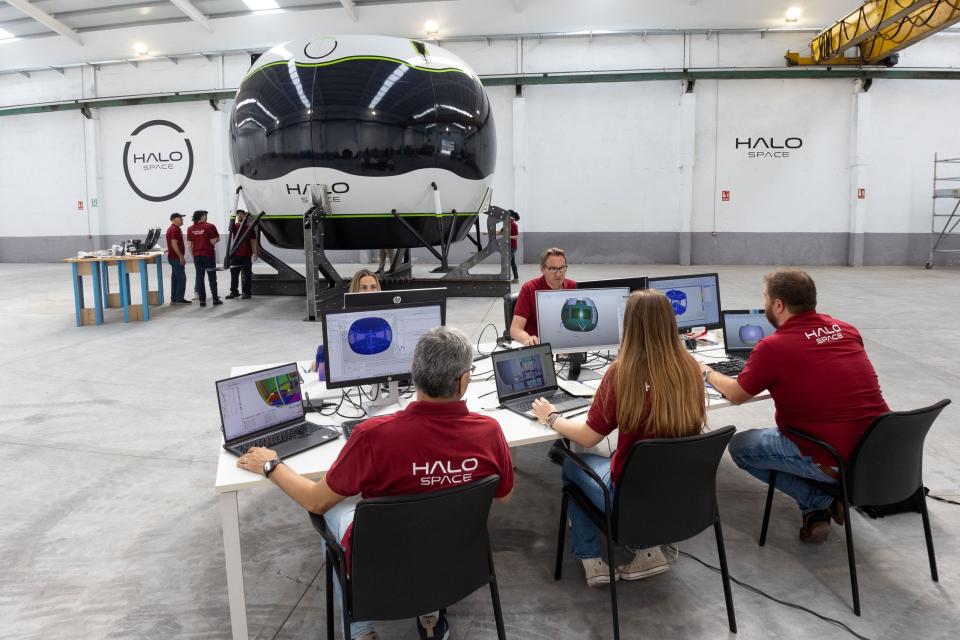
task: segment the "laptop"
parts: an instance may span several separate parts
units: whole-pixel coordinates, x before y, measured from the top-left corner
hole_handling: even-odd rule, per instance
[[[295,362],[218,381],[216,385],[224,438],[224,449],[237,456],[243,455],[250,447],[257,446],[274,449],[281,458],[287,457],[338,438],[339,431],[306,421],[301,395],[300,379]]]
[[[535,399],[542,397],[548,400],[562,413],[589,406],[590,402],[583,398],[571,395],[559,388],[553,364],[553,354],[549,343],[496,352],[491,355],[499,403],[502,407],[526,417],[535,419],[532,409],[532,404]]]
[[[724,350],[728,359],[717,362],[708,363],[713,369],[725,375],[736,376],[741,372],[754,346],[763,338],[775,332],[775,327],[767,320],[763,310],[725,310],[721,312],[721,318],[723,329]]]

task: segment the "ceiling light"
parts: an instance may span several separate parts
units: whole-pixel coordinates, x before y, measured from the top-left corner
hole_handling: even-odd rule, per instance
[[[436,19],[428,19],[424,25],[424,29],[428,37],[434,37],[438,35],[439,29],[439,25]]]
[[[133,49],[136,55],[146,55],[148,51],[148,48],[146,44],[139,42],[133,44]]]
[[[0,27],[0,40],[4,40],[14,38],[16,37],[11,33]]]
[[[791,7],[786,10],[785,21],[788,22],[797,22],[801,14],[801,9],[798,7]]]
[[[263,11],[278,10],[279,6],[276,0],[244,0],[244,4],[252,11]]]

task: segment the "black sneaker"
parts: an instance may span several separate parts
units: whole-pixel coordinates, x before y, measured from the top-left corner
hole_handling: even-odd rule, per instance
[[[247,293],[248,294],[243,294],[241,297],[241,299],[249,299],[251,298],[251,294]]]
[[[201,300],[199,303],[200,306],[202,307],[206,307],[206,302],[205,300]]]
[[[830,533],[830,524],[831,516],[828,510],[817,510],[803,515],[803,524],[799,532],[799,536],[801,541],[814,544],[820,544],[826,541]]]
[[[234,299],[240,297],[240,293],[232,292],[228,295],[224,297],[227,299]]]
[[[218,298],[214,298],[213,303],[213,305],[220,305],[224,304],[222,299]]]
[[[444,613],[440,611],[439,615],[421,616],[416,619],[418,633],[421,640],[448,640],[449,636],[449,625]]]

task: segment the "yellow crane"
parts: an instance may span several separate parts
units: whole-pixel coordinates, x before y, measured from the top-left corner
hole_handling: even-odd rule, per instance
[[[788,66],[801,65],[895,65],[898,59],[897,52],[960,21],[960,0],[869,0],[861,6],[817,35],[810,43],[811,56],[801,56],[799,52],[787,52],[785,56]],[[856,47],[857,55],[844,55]]]

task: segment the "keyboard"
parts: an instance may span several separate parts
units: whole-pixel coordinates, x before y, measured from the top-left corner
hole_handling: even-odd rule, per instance
[[[254,447],[272,448],[282,443],[314,433],[327,427],[304,421],[296,424],[282,431],[267,435],[241,444],[236,447],[244,454],[249,448]]]
[[[555,405],[570,401],[576,400],[579,398],[559,389],[550,396],[546,398],[549,402]],[[528,412],[532,410],[532,403],[538,398],[531,398],[515,403],[512,402],[508,405],[513,409],[522,412]]]
[[[738,359],[730,359],[728,360],[709,363],[709,366],[714,370],[724,375],[731,376],[736,376],[741,373],[746,363],[742,360]]]
[[[345,439],[349,439],[352,433],[356,426],[368,419],[364,418],[362,419],[357,419],[344,421],[340,426],[342,428]]]

